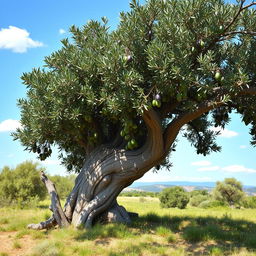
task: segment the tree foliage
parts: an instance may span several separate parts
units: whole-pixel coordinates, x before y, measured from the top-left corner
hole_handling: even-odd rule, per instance
[[[54,184],[59,195],[60,199],[64,199],[68,196],[74,185],[75,181],[75,175],[63,176],[58,175],[54,175],[49,177]]]
[[[218,181],[214,190],[214,195],[215,199],[227,202],[230,206],[232,206],[240,202],[245,195],[242,188],[242,183],[237,180],[234,178],[227,178],[222,182]]]
[[[242,202],[241,205],[245,208],[249,208],[256,209],[256,196],[248,196],[244,197]]]
[[[8,205],[13,204],[23,206],[29,203],[34,200],[41,200],[45,198],[47,192],[41,180],[39,175],[40,171],[44,171],[44,169],[39,167],[37,163],[29,162],[31,161],[26,161],[16,166],[16,168],[12,169],[6,166],[1,170],[0,175],[0,201],[2,205]]]
[[[41,161],[51,155],[53,144],[60,148],[60,157],[69,170],[80,170],[86,157],[100,145],[113,142],[119,133],[123,140],[122,147],[127,150],[134,150],[142,147],[149,132],[143,118],[143,114],[153,107],[159,118],[162,126],[165,153],[161,160],[168,159],[168,155],[174,148],[173,139],[183,125],[187,124],[184,135],[196,149],[196,153],[205,155],[221,149],[215,142],[217,133],[210,129],[213,125],[223,127],[229,122],[231,110],[240,114],[244,123],[251,126],[252,144],[256,145],[256,117],[255,113],[256,75],[256,19],[254,2],[247,5],[241,0],[236,4],[227,3],[222,0],[167,0],[148,0],[144,6],[133,0],[129,12],[120,14],[120,23],[115,30],[109,28],[106,18],[101,21],[90,21],[80,28],[73,26],[69,29],[73,37],[62,39],[62,48],[45,58],[45,68],[36,68],[22,76],[23,83],[27,86],[27,97],[19,100],[22,128],[13,135],[29,150],[37,153]]]
[[[187,205],[189,201],[189,195],[182,187],[176,186],[168,188],[167,188],[163,190],[160,194],[160,198],[161,206],[165,208],[171,208],[178,207],[176,208],[182,209],[186,208]]]

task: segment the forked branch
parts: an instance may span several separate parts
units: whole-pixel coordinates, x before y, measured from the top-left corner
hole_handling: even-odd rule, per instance
[[[64,213],[60,203],[59,197],[56,190],[54,183],[50,180],[48,178],[42,170],[41,175],[41,179],[44,183],[51,198],[51,203],[50,208],[53,213],[53,217],[46,221],[38,224],[30,224],[29,223],[28,228],[33,229],[39,229],[50,228],[54,226],[57,223],[59,227],[65,227],[69,226],[69,223]]]

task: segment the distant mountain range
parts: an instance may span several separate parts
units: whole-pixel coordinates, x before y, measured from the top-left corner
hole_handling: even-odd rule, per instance
[[[137,191],[156,192],[160,192],[165,188],[173,186],[179,186],[183,187],[186,191],[201,190],[206,190],[210,191],[215,187],[216,183],[214,182],[199,182],[179,181],[171,181],[167,182],[135,182],[130,186],[123,191]],[[247,194],[252,195],[256,195],[256,186],[244,186],[243,189]]]

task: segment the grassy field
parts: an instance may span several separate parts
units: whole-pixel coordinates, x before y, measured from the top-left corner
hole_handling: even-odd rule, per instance
[[[25,210],[4,208],[0,208],[0,256],[25,255],[41,256],[98,255],[118,256],[139,255],[145,256],[152,255],[169,255],[173,256],[190,255],[230,255],[235,256],[256,255],[256,211],[248,209],[232,209],[220,208],[208,209],[190,208],[182,210],[176,209],[161,209],[157,198],[133,198],[120,197],[118,201],[130,211],[139,212],[139,218],[134,219],[132,225],[128,226],[117,224],[111,224],[103,226],[96,226],[92,229],[88,230],[75,230],[71,228],[61,230],[55,229],[47,231],[34,231],[26,229],[27,224],[38,222],[49,217],[50,213],[48,209],[47,202],[43,202],[38,208],[34,209],[23,209]]]

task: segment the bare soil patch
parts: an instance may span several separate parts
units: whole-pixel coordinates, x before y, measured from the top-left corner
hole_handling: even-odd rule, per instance
[[[22,256],[27,255],[34,246],[35,246],[36,242],[36,241],[32,239],[29,235],[25,235],[24,237],[18,239],[17,240],[16,235],[18,232],[14,231],[12,232],[0,232],[0,253],[6,253],[10,256]],[[20,248],[15,248],[14,244],[16,240],[19,245],[20,245]]]

